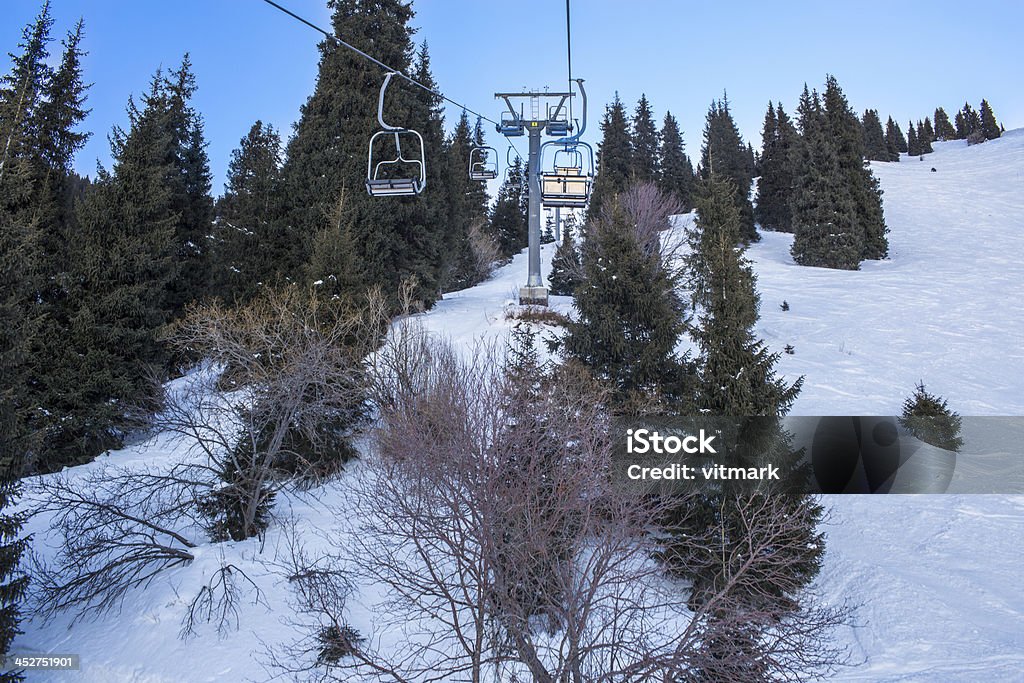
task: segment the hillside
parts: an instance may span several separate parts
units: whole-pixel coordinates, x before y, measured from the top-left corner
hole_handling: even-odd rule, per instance
[[[776,352],[791,344],[796,353],[782,355],[779,368],[788,378],[807,377],[794,414],[893,414],[920,379],[964,415],[1024,415],[1024,317],[1019,313],[1024,296],[1024,129],[970,149],[962,142],[938,143],[934,154],[896,164],[873,164],[883,189],[891,258],[852,272],[797,267],[788,254],[791,235],[768,233],[751,250],[763,302],[758,332]],[[1024,496],[951,496],[829,497],[828,552],[816,589],[827,598],[856,604],[856,625],[837,634],[850,647],[851,665],[836,678],[841,681],[1018,681],[1024,664],[1024,596],[1020,589],[1020,540],[1024,538]],[[27,620],[11,652],[80,653],[81,674],[33,674],[28,680],[176,682],[264,680],[274,674],[264,668],[267,650],[304,636],[290,605],[288,580],[274,564],[276,552],[285,552],[285,524],[273,526],[263,547],[256,541],[200,546],[193,564],[161,574],[147,591],[131,594],[122,611],[72,625],[70,614],[49,623]],[[450,294],[422,318],[429,329],[467,348],[477,339],[501,337],[514,323],[505,314],[527,269],[523,253],[480,286]],[[243,593],[237,629],[219,638],[213,628],[200,628],[200,638],[178,639],[181,620],[191,599],[225,558],[244,570],[262,591],[262,601]],[[344,508],[344,487],[341,483],[305,496],[290,494],[278,502],[278,517],[293,520],[297,534],[315,545],[318,533],[345,533],[352,523],[334,512]],[[74,477],[108,461],[138,466],[157,465],[182,457],[188,446],[157,436],[70,472]],[[368,586],[355,598],[350,623],[369,633],[375,587]],[[37,549],[45,555],[44,519],[33,519],[25,530],[37,533]],[[553,307],[568,314],[571,299],[555,296]],[[382,634],[385,645],[401,636],[395,631]],[[543,255],[549,263],[554,245],[545,245]]]

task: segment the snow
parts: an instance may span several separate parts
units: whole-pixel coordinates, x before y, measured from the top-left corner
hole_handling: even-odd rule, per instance
[[[1024,129],[973,148],[960,142],[940,143],[925,159],[872,164],[883,189],[891,249],[889,260],[865,263],[856,273],[795,266],[789,255],[790,235],[767,233],[749,250],[763,300],[758,334],[780,355],[779,368],[788,378],[806,376],[795,414],[894,414],[920,379],[964,415],[1024,415],[1024,315]],[[829,496],[828,544],[824,567],[815,587],[824,599],[838,603],[848,599],[855,607],[856,626],[841,628],[834,636],[849,648],[851,665],[840,670],[838,681],[1019,681],[1024,667],[1024,608],[1020,544],[1024,539],[1024,496],[965,495]],[[163,573],[147,590],[133,592],[120,612],[72,625],[72,614],[47,623],[26,619],[11,652],[80,653],[81,672],[30,673],[28,681],[137,682],[266,680],[273,674],[265,668],[267,650],[306,636],[290,603],[288,580],[273,562],[285,543],[285,522],[272,526],[263,545],[258,541],[201,545],[192,564]],[[449,294],[421,319],[426,327],[468,350],[476,343],[500,341],[520,321],[508,317],[528,268],[524,252],[479,286]],[[199,638],[179,639],[180,622],[196,592],[225,560],[243,569],[262,591],[262,600],[243,590],[237,629],[219,637],[211,625],[201,626]],[[345,481],[306,495],[290,493],[278,499],[278,518],[293,521],[296,534],[313,544],[325,534],[344,534],[353,521],[335,516],[332,507],[345,508]],[[65,473],[74,478],[110,462],[132,467],[158,466],[186,458],[188,444],[158,435]],[[351,606],[351,624],[367,634],[380,588],[364,585]],[[46,556],[45,519],[29,521],[36,549]],[[550,297],[553,310],[570,315],[570,297]],[[542,246],[545,273],[555,245]],[[377,633],[386,645],[401,634]],[[791,343],[796,354],[781,353]]]

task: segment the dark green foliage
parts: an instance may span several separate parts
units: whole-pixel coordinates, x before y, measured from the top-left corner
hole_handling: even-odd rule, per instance
[[[275,256],[280,246],[274,218],[277,214],[281,159],[281,138],[273,127],[257,121],[233,152],[229,163],[225,193],[217,205],[216,239],[213,245],[214,268],[212,294],[228,301],[249,302],[262,284],[269,284],[284,276],[278,270]]]
[[[981,127],[981,119],[977,111],[972,108],[970,104],[965,102],[964,106],[957,114],[955,118],[956,130],[956,139],[967,139],[974,133],[980,131]]]
[[[942,449],[956,452],[963,446],[961,435],[962,419],[956,412],[950,410],[946,400],[927,392],[923,383],[918,384],[913,395],[904,401],[902,415],[899,421],[913,436],[920,440]]]
[[[956,139],[956,131],[948,116],[942,107],[935,109],[934,119],[935,117],[935,129],[934,133],[936,141],[943,141]]]
[[[501,253],[506,257],[510,257],[525,248],[528,243],[528,224],[526,206],[528,200],[525,168],[518,156],[509,167],[505,178],[499,189],[497,197],[490,214],[490,231],[498,243]]]
[[[914,157],[922,154],[918,139],[917,131],[912,121],[908,123],[907,141],[908,147],[907,152],[909,156]]]
[[[563,347],[565,356],[582,362],[598,380],[611,389],[614,398],[621,406],[638,397],[660,396],[666,405],[680,409],[689,390],[688,365],[674,351],[686,324],[685,306],[676,293],[676,282],[663,264],[657,226],[639,226],[636,218],[629,214],[621,198],[617,197],[603,207],[600,217],[589,217],[582,250],[583,282],[576,286],[574,304],[578,318],[569,324]]]
[[[669,111],[665,116],[659,137],[658,162],[659,174],[657,184],[662,192],[678,200],[686,210],[692,205],[692,195],[695,179],[691,161],[685,152],[682,136],[676,120]]]
[[[461,289],[478,283],[479,275],[470,240],[470,228],[474,223],[482,224],[486,221],[488,200],[485,184],[479,181],[470,180],[468,176],[471,150],[475,146],[484,144],[482,127],[478,118],[475,128],[471,127],[466,112],[462,112],[458,124],[446,143],[446,197],[447,226],[443,236],[444,249],[442,271],[442,290],[447,291]]]
[[[398,291],[400,282],[414,275],[419,285],[414,297],[429,305],[441,295],[444,245],[446,176],[443,124],[438,97],[394,78],[385,97],[385,121],[412,128],[423,134],[427,164],[427,188],[421,196],[383,199],[368,197],[364,191],[368,140],[379,127],[376,118],[378,94],[383,78],[380,68],[344,47],[324,41],[316,89],[302,108],[294,134],[288,142],[282,174],[282,250],[278,255],[279,269],[293,279],[302,278],[307,262],[351,264],[351,288],[360,291],[377,285],[390,294]],[[413,8],[399,0],[366,3],[355,0],[332,1],[332,29],[340,38],[429,86],[433,83],[426,44],[415,54],[410,24]],[[377,150],[381,158],[392,158],[396,150],[385,140]],[[344,230],[337,229],[339,198],[344,197]],[[313,256],[314,241],[318,242],[321,254]],[[335,241],[323,235],[334,230]],[[342,268],[328,267],[335,274]],[[408,154],[420,154],[410,147]]]
[[[980,127],[979,129],[984,136],[986,140],[990,140],[995,139],[1001,136],[1001,129],[987,100],[983,99],[980,106]]]
[[[602,204],[613,196],[625,190],[630,181],[633,165],[632,135],[624,106],[616,93],[614,101],[606,107],[601,123],[602,139],[598,146],[597,157],[597,173],[588,207],[588,216],[601,216]]]
[[[317,634],[317,639],[320,644],[317,660],[318,664],[331,665],[336,664],[344,657],[357,653],[359,648],[366,639],[354,628],[348,625],[323,627]]]
[[[848,103],[835,78],[831,75],[827,77],[824,101],[828,135],[836,144],[837,159],[841,175],[846,184],[855,209],[855,221],[861,231],[862,249],[860,257],[864,259],[883,259],[888,253],[887,228],[884,221],[881,198],[882,192],[877,181],[865,159],[860,123]]]
[[[257,508],[251,525],[246,525],[246,508],[253,496],[252,485],[246,464],[246,458],[251,456],[251,448],[246,442],[246,436],[243,436],[233,451],[218,464],[220,468],[217,474],[221,484],[198,502],[199,513],[207,520],[206,529],[213,541],[241,541],[264,531],[269,525],[275,494],[265,483],[261,486],[258,496]]]
[[[848,176],[841,167],[836,141],[830,133],[828,121],[816,92],[812,96],[805,85],[798,110],[802,135],[794,155],[797,172],[791,202],[795,237],[791,250],[794,260],[802,265],[856,270],[864,250],[864,230],[857,222],[857,208],[851,195]]]
[[[927,144],[929,152],[931,151],[931,143],[936,141],[934,130],[931,121],[929,117],[925,117],[921,131],[919,131],[919,139],[922,145]]]
[[[752,172],[750,156],[729,110],[727,96],[722,99],[712,102],[708,112],[704,132],[704,141],[698,175],[704,180],[715,174],[730,181],[736,190],[733,196],[741,217],[741,228],[739,238],[747,243],[759,240],[754,224],[753,207],[748,196],[752,180]]]
[[[562,242],[557,248],[551,262],[551,268],[548,278],[551,295],[572,295],[581,281],[582,269],[581,257],[571,230],[567,224],[562,237]]]
[[[887,146],[881,122],[877,110],[865,110],[862,121],[863,142],[865,157],[873,161],[893,161]]]
[[[907,151],[907,141],[897,123],[895,123],[891,117],[889,117],[886,126],[885,142],[891,161],[899,161],[899,153]]]
[[[924,123],[918,121],[916,128],[916,135],[919,155],[927,154],[933,152],[931,141],[933,133],[926,128],[925,123],[927,123],[927,118]]]
[[[645,95],[642,95],[637,105],[632,124],[632,174],[637,182],[653,182],[659,175],[658,163],[659,159],[659,138],[650,104]]]
[[[776,109],[770,102],[762,134],[763,140],[763,147],[761,155],[757,202],[755,209],[755,217],[763,229],[792,232],[791,197],[794,185],[794,157],[795,147],[798,141],[798,133],[780,103]]]
[[[692,250],[689,266],[695,304],[701,311],[695,335],[701,349],[698,406],[702,411],[717,415],[780,415],[786,412],[800,390],[802,379],[790,386],[775,377],[773,369],[779,355],[769,353],[762,342],[753,336],[753,327],[758,317],[759,298],[755,290],[755,276],[738,243],[740,218],[731,193],[735,191],[728,182],[713,178],[703,182],[696,204],[698,214],[695,231],[690,235]]]

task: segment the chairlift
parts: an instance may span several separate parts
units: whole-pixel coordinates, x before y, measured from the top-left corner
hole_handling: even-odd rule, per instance
[[[383,115],[385,92],[395,72],[388,72],[382,84],[379,95],[377,119],[382,129],[371,136],[369,144],[366,186],[369,196],[411,196],[420,194],[426,187],[426,169],[425,148],[422,136],[415,130],[390,125],[384,121]],[[393,141],[395,152],[394,158],[379,158],[382,152],[380,143],[375,160],[374,147],[378,140],[385,140],[390,137]],[[402,147],[403,140],[418,147],[418,153],[409,157],[405,156]],[[408,172],[415,169],[413,173]]]
[[[553,159],[551,171],[544,171],[540,174],[541,200],[545,206],[555,208],[584,208],[590,196],[594,177],[593,151],[589,144],[577,140],[570,143],[546,143],[542,148],[552,144],[562,145],[561,149],[556,149]]]
[[[502,114],[500,122],[497,126],[497,131],[507,137],[517,137],[525,135],[525,128],[521,117],[514,112],[510,111]]]
[[[488,181],[497,178],[498,174],[497,152],[493,147],[485,146],[475,146],[470,150],[469,165],[469,179],[476,181]]]

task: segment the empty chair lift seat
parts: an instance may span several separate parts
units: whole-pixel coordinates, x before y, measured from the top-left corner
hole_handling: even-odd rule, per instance
[[[545,172],[541,174],[541,193],[542,201],[546,206],[554,207],[581,208],[585,206],[589,196],[592,179],[589,175],[584,175],[579,167],[556,167],[553,172]]]

